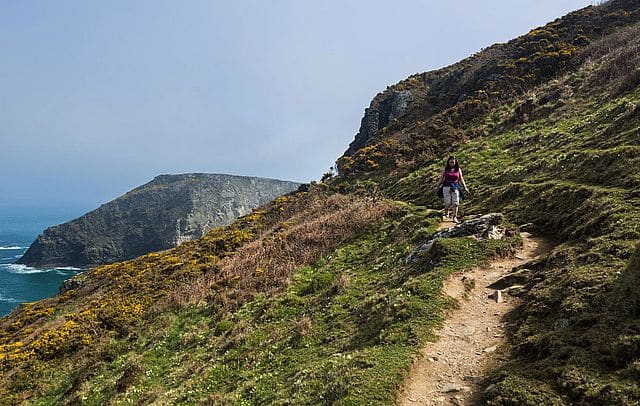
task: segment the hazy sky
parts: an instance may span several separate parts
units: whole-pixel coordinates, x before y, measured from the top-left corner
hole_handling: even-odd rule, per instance
[[[375,94],[411,74],[449,65],[494,43],[503,42],[592,2],[575,0],[391,1],[384,0],[348,1],[264,0],[260,1],[62,0],[0,0],[0,206],[47,206],[70,205],[91,209],[162,173],[209,172],[269,177],[301,181],[318,180],[349,145],[358,129],[363,111]]]

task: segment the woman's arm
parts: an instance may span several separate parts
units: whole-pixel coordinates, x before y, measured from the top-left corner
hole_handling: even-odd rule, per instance
[[[468,192],[470,192],[469,191],[464,180],[462,172],[462,169],[459,169],[460,178],[460,182],[464,188],[465,191]]]

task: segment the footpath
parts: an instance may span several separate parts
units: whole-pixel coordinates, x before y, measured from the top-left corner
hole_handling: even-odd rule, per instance
[[[439,338],[436,342],[428,344],[421,349],[421,356],[416,361],[398,398],[398,405],[474,405],[479,403],[486,389],[486,374],[488,370],[498,368],[503,361],[500,357],[500,348],[505,342],[509,313],[517,306],[519,299],[508,292],[516,292],[519,286],[512,286],[499,291],[488,287],[512,273],[512,269],[550,251],[552,245],[542,238],[534,237],[527,233],[521,233],[524,243],[522,249],[512,258],[499,259],[487,267],[479,268],[463,274],[452,275],[445,283],[444,292],[458,301],[459,307],[450,311],[445,322],[437,334]]]

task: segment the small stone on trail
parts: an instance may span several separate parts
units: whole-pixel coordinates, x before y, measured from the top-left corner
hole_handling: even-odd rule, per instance
[[[460,397],[454,397],[452,400],[452,404],[456,405],[457,406],[461,406],[462,404],[462,398]]]
[[[460,385],[453,383],[454,384],[450,384],[443,387],[442,392],[444,393],[459,392],[465,389]]]
[[[482,378],[477,376],[471,376],[469,375],[462,378],[466,381],[473,383],[480,383],[482,380]]]
[[[483,348],[483,352],[488,353],[495,352],[497,348],[497,346],[495,345],[493,346],[488,347],[484,349]]]
[[[496,385],[494,384],[490,384],[485,390],[485,394],[487,394],[495,390],[496,389]]]
[[[431,357],[427,359],[431,362],[437,362],[438,360],[438,358],[436,357]]]
[[[489,288],[494,289],[505,289],[515,285],[524,285],[528,283],[533,277],[533,271],[529,269],[523,268],[511,272],[503,276],[499,279],[488,286]]]
[[[526,234],[524,233],[534,229],[534,224],[532,223],[526,223],[524,224],[519,226],[520,231],[521,229],[521,234]]]
[[[502,303],[503,301],[502,293],[501,290],[497,290],[488,297],[494,300],[498,303]]]

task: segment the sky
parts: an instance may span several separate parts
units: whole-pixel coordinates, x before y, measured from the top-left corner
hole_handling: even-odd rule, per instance
[[[345,150],[357,132],[363,112],[377,93],[410,75],[449,65],[494,43],[507,41],[593,1],[563,0],[482,1],[356,0],[236,0],[232,1],[178,0],[0,0],[0,207],[74,207],[90,210],[161,174],[199,172],[260,176],[304,182],[320,178]]]

